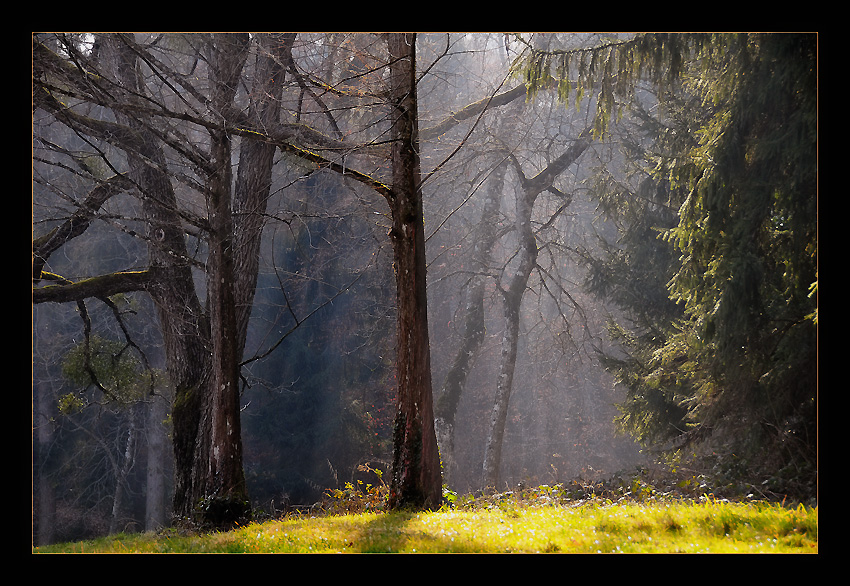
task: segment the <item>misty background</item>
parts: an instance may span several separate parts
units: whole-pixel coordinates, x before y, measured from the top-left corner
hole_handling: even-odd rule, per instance
[[[391,461],[394,406],[395,299],[389,213],[382,197],[341,172],[313,169],[286,152],[276,151],[259,273],[242,367],[241,410],[245,473],[253,508],[271,514],[319,502],[327,490],[360,479],[377,482],[368,468],[387,470]],[[484,331],[471,359],[454,418],[451,461],[444,459],[443,481],[450,490],[464,494],[485,489],[483,466],[506,332],[504,288],[519,268],[522,179],[534,176],[572,147],[595,120],[595,95],[563,101],[551,90],[513,100],[430,135],[427,131],[469,105],[521,84],[510,68],[525,46],[503,33],[420,34],[417,69],[428,281],[428,310],[435,403],[465,342],[473,292],[482,294]],[[618,247],[624,233],[600,194],[600,178],[638,188],[628,155],[652,140],[628,112],[599,140],[595,140],[535,198],[528,224],[536,242],[536,263],[522,292],[515,373],[509,401],[496,490],[605,477],[654,462],[615,422],[625,393],[600,360],[600,352],[618,355],[606,328],[624,314],[588,286],[594,262]],[[79,356],[85,321],[75,303],[33,305],[33,449],[34,530],[44,540],[75,540],[116,531],[153,529],[167,524],[173,462],[169,437],[169,388],[164,376],[164,350],[153,303],[142,293],[127,293],[107,303],[87,303],[87,317],[104,356],[112,355],[113,395],[86,383]],[[282,105],[284,119],[322,121],[324,131],[363,143],[381,136],[385,123],[369,85],[380,82],[379,39],[367,34],[299,33],[292,56],[311,86],[287,76]],[[94,165],[122,160],[118,152],[103,153],[38,109],[33,114],[33,232],[39,234],[74,212],[77,194],[89,179],[69,170],[69,153]],[[137,234],[140,203],[132,194],[113,196],[83,237],[72,241],[50,259],[50,271],[73,280],[146,264],[147,247]],[[589,47],[628,35],[560,34],[526,35],[530,43],[550,50]],[[139,364],[115,358],[128,336],[143,352],[147,367],[160,374],[154,401],[135,377]],[[190,71],[195,56],[189,39],[158,40],[157,55],[181,71]],[[386,172],[357,153],[336,162],[379,178]],[[182,203],[200,210],[204,201],[179,179],[174,181]],[[657,96],[645,87],[635,93],[644,113],[657,113]],[[206,253],[204,239],[187,229],[187,248],[201,261]],[[659,226],[672,227],[676,213],[658,204]],[[204,274],[198,268],[196,285],[203,300]],[[136,35],[138,43],[152,43],[156,35]],[[250,78],[236,95],[247,101]],[[190,173],[174,158],[173,174]],[[84,51],[90,39],[81,34],[75,41]],[[234,137],[234,159],[238,158],[240,137]],[[151,92],[166,86],[151,78]],[[310,101],[315,92],[328,101]],[[324,86],[343,91],[322,93]]]

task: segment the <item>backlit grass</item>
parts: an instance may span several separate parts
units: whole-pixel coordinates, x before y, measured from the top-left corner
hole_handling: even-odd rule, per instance
[[[270,553],[396,553],[525,553],[666,553],[670,552],[705,553],[817,553],[817,507],[785,507],[778,504],[721,502],[706,498],[701,501],[641,502],[618,503],[587,501],[569,504],[526,505],[517,503],[487,508],[459,508],[419,513],[366,513],[312,517],[298,516],[248,525],[231,531],[197,535],[168,531],[159,534],[117,535],[96,540],[33,549],[38,552]]]

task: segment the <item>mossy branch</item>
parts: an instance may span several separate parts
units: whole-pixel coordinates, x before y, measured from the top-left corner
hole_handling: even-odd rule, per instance
[[[76,282],[72,282],[59,276],[48,273],[42,273],[42,278],[58,281],[62,284],[34,287],[32,299],[34,304],[49,302],[60,303],[78,301],[90,298],[105,298],[120,293],[145,290],[150,286],[166,277],[167,271],[161,267],[151,267],[145,270],[117,272],[93,277]]]

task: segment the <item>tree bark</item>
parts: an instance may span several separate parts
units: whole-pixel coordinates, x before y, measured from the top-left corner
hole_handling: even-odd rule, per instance
[[[240,155],[235,186],[233,221],[234,228],[235,290],[239,356],[243,354],[257,283],[262,232],[265,225],[267,205],[272,181],[272,170],[277,147],[274,143],[255,136],[246,135],[241,138]],[[255,64],[254,79],[248,116],[254,126],[261,128],[278,126],[280,119],[280,107],[286,68],[291,61],[291,49],[296,36],[293,32],[280,35],[259,35],[257,41],[259,50]]]
[[[392,120],[392,190],[388,197],[392,218],[391,238],[393,246],[396,277],[398,322],[397,329],[397,409],[394,426],[393,445],[394,452],[389,504],[391,508],[433,508],[439,506],[442,498],[440,463],[434,427],[430,353],[427,315],[426,266],[422,194],[420,186],[420,175],[415,67],[415,34],[394,33],[388,35]]]
[[[197,494],[201,495],[200,521],[215,526],[225,526],[250,517],[250,503],[244,478],[239,400],[239,385],[240,355],[234,287],[231,148],[231,139],[225,128],[210,131],[213,172],[208,183],[209,258],[207,262],[207,277],[212,355],[212,384],[208,394],[202,398],[200,432],[196,443],[193,468],[198,476]],[[214,110],[223,111],[232,104],[247,54],[248,36],[240,34],[217,35],[210,47],[211,80],[213,87],[211,102]]]

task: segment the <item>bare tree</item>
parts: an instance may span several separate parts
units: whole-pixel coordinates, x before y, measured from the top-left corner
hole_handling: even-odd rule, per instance
[[[78,168],[54,162],[55,167],[78,175],[89,193],[73,195],[74,213],[33,242],[33,303],[76,302],[134,291],[146,291],[155,302],[160,322],[169,377],[175,393],[173,405],[175,472],[174,515],[223,526],[250,513],[242,463],[238,386],[248,321],[256,283],[260,234],[268,216],[266,211],[274,153],[280,150],[301,161],[308,174],[322,168],[339,173],[385,197],[390,206],[398,290],[399,449],[396,503],[436,505],[440,497],[439,461],[433,432],[427,328],[421,193],[418,156],[414,35],[387,35],[391,58],[375,68],[390,70],[391,186],[355,169],[346,156],[356,161],[358,152],[386,156],[387,148],[348,142],[301,122],[281,121],[281,86],[289,73],[302,94],[319,105],[316,116],[338,131],[338,121],[314,87],[323,87],[298,69],[291,54],[296,35],[110,35],[75,35],[33,35],[33,112],[45,113],[83,140],[84,156],[45,139],[44,148]],[[130,268],[75,281],[49,271],[50,256],[102,220],[145,242],[149,256],[145,267]],[[108,202],[127,192],[139,201],[139,217],[107,213]],[[238,138],[241,151],[235,181],[232,173],[233,143]],[[333,89],[328,94],[343,103],[351,98]],[[190,250],[186,242],[198,242],[202,255]],[[364,128],[381,127],[381,121],[365,120]],[[92,160],[109,173],[92,173]],[[196,270],[203,276],[200,292],[196,286]],[[246,67],[250,67],[253,80],[246,86]],[[372,89],[372,95],[386,99],[382,89]],[[44,181],[45,190],[54,189],[52,182]]]
[[[493,246],[501,235],[499,227],[499,214],[503,192],[505,175],[508,164],[503,156],[494,172],[488,180],[482,214],[475,228],[473,239],[473,256],[471,274],[465,286],[465,301],[462,314],[463,329],[460,343],[453,357],[436,402],[435,422],[446,478],[451,478],[455,470],[454,446],[455,428],[457,410],[471,370],[485,338],[485,290]]]
[[[137,44],[132,35],[100,35],[89,52],[71,39],[60,35],[54,49],[34,35],[34,107],[50,114],[88,142],[95,156],[116,173],[112,177],[96,182],[73,216],[33,242],[33,279],[60,283],[33,289],[33,303],[74,301],[138,290],[148,291],[158,308],[169,376],[175,391],[173,408],[175,469],[174,515],[225,524],[250,513],[242,469],[238,393],[240,351],[235,301],[234,283],[251,283],[251,279],[234,277],[231,162],[233,102],[247,55],[248,36],[232,35],[191,38],[199,44],[193,69],[201,59],[207,64],[209,95],[189,84],[186,77],[156,58],[150,47]],[[143,230],[124,228],[148,243],[149,259],[146,269],[121,271],[73,282],[43,270],[52,253],[84,232],[93,219],[104,216],[103,204],[125,189],[135,194],[141,202]],[[206,218],[180,202],[171,178],[175,177],[205,196]],[[193,258],[186,245],[186,233],[204,234],[210,245],[206,263]],[[63,94],[112,112],[113,120],[91,116],[85,107],[69,107],[58,98]],[[209,313],[205,311],[194,286],[193,266],[206,269]],[[208,137],[199,144],[175,123],[189,120]],[[125,154],[126,170],[118,171],[121,162],[108,156],[108,146]],[[142,72],[147,72],[171,91],[158,93]],[[169,159],[181,156],[185,171],[171,169]],[[182,103],[185,109],[173,111],[171,101]]]
[[[505,283],[498,283],[504,302],[503,306],[505,329],[503,336],[501,360],[483,466],[483,486],[497,486],[507,411],[516,367],[520,320],[520,309],[532,271],[537,265],[538,246],[531,223],[534,204],[538,196],[544,191],[551,188],[554,180],[580,157],[592,142],[591,132],[585,129],[569,148],[537,174],[531,177],[526,176],[517,158],[512,153],[509,157],[518,176],[521,189],[516,192],[515,227],[518,243],[515,264]]]

